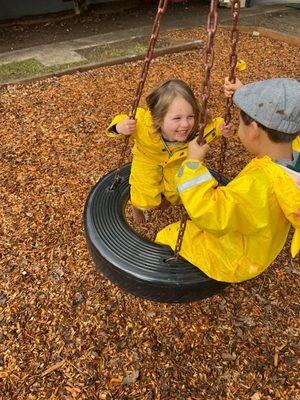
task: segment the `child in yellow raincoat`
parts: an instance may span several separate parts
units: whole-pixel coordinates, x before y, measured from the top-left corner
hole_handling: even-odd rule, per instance
[[[180,200],[174,180],[177,172],[182,162],[187,156],[187,143],[196,131],[198,126],[199,108],[193,92],[183,80],[171,79],[156,87],[146,98],[147,108],[138,108],[135,119],[131,119],[125,114],[117,115],[105,131],[109,137],[125,137],[122,135],[131,135],[135,143],[132,151],[133,157],[129,182],[131,186],[130,195],[134,222],[145,222],[144,211],[159,206],[165,208],[170,204],[178,204]],[[223,126],[223,118],[217,118],[206,126],[205,132],[215,129],[216,135],[220,135],[222,126],[222,133],[230,136],[230,128]]]
[[[291,145],[298,142],[300,131],[300,82],[294,79],[280,78],[253,83],[240,87],[235,93],[233,99],[240,111],[239,136],[245,148],[256,156],[226,187],[220,187],[203,162],[209,147],[207,144],[200,146],[194,139],[189,145],[187,158],[183,163],[176,177],[177,188],[183,203],[192,221],[188,221],[184,235],[180,254],[210,277],[216,280],[228,282],[240,282],[257,276],[269,266],[283,248],[292,224],[295,230],[292,240],[291,249],[292,257],[296,256],[300,248],[300,153]],[[174,249],[178,232],[179,222],[168,226],[158,233],[156,242],[169,245]]]

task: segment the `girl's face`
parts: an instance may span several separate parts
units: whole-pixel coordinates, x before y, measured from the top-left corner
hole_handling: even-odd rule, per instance
[[[162,134],[167,140],[173,142],[173,141],[182,142],[186,140],[193,129],[195,121],[195,118],[192,106],[184,98],[180,97],[175,97],[170,105],[166,114],[164,117],[160,126]]]

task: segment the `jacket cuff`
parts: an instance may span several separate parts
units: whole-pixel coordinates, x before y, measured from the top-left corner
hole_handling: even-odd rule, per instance
[[[108,128],[109,132],[114,134],[118,135],[121,133],[117,131],[116,126],[118,124],[114,124],[116,125],[113,125]]]

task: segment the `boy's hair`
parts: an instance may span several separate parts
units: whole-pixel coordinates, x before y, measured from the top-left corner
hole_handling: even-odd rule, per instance
[[[160,123],[165,116],[173,100],[177,97],[181,97],[187,101],[192,107],[195,118],[195,123],[193,128],[193,132],[198,127],[199,117],[199,106],[196,99],[194,94],[190,87],[184,82],[180,80],[176,79],[169,79],[157,87],[151,92],[150,92],[146,98],[146,102],[149,109],[151,113],[153,119],[154,127],[158,130],[160,130]]]
[[[266,127],[262,124],[251,117],[244,111],[240,109],[240,115],[243,121],[247,126],[254,122],[263,130],[265,131],[267,135],[270,140],[271,141],[275,143],[289,143],[293,141],[299,134],[300,133],[290,134],[289,134],[282,132]]]

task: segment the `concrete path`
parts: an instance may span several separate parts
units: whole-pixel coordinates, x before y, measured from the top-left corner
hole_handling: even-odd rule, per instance
[[[152,27],[141,23],[139,27],[125,30],[101,34],[50,44],[32,47],[25,49],[7,52],[0,54],[0,66],[14,62],[18,62],[30,59],[34,59],[47,67],[59,66],[76,62],[86,64],[87,60],[80,54],[76,51],[102,45],[107,45],[144,36],[149,37]],[[300,11],[289,7],[283,4],[256,6],[249,8],[242,8],[239,20],[239,25],[248,27],[250,30],[256,27],[262,27],[289,35],[297,41],[300,41]],[[206,25],[208,9],[209,7],[194,3],[183,12],[185,13],[179,13],[166,14],[162,22],[161,33],[172,30],[190,28]],[[219,8],[219,25],[231,25],[231,19],[230,10],[226,8]]]
[[[106,45],[139,37],[149,34],[151,26],[121,31],[108,33],[95,35],[78,39],[51,44],[38,46],[33,47],[0,54],[0,65],[10,63],[16,61],[22,61],[33,58],[41,63],[45,66],[50,66],[75,62],[84,60],[86,59],[75,51],[78,50],[106,44]]]
[[[145,25],[137,28],[95,35],[78,39],[51,44],[38,46],[4,53],[0,54],[0,65],[31,59],[35,59],[45,66],[51,66],[83,61],[86,59],[75,51],[105,44],[109,44],[127,40],[133,38],[150,35],[151,29],[151,25]],[[281,24],[286,24],[291,33],[296,37],[300,38],[300,12],[284,5],[269,5],[241,9],[240,24],[255,25],[256,18],[266,16],[278,13],[281,17]],[[189,7],[188,12],[174,14],[170,17],[164,19],[161,28],[161,32],[178,29],[191,28],[205,25],[207,17],[207,12],[203,13],[203,5],[201,14],[196,5]],[[219,11],[219,24],[231,24],[230,10],[222,7]],[[274,28],[278,28],[277,22]]]

